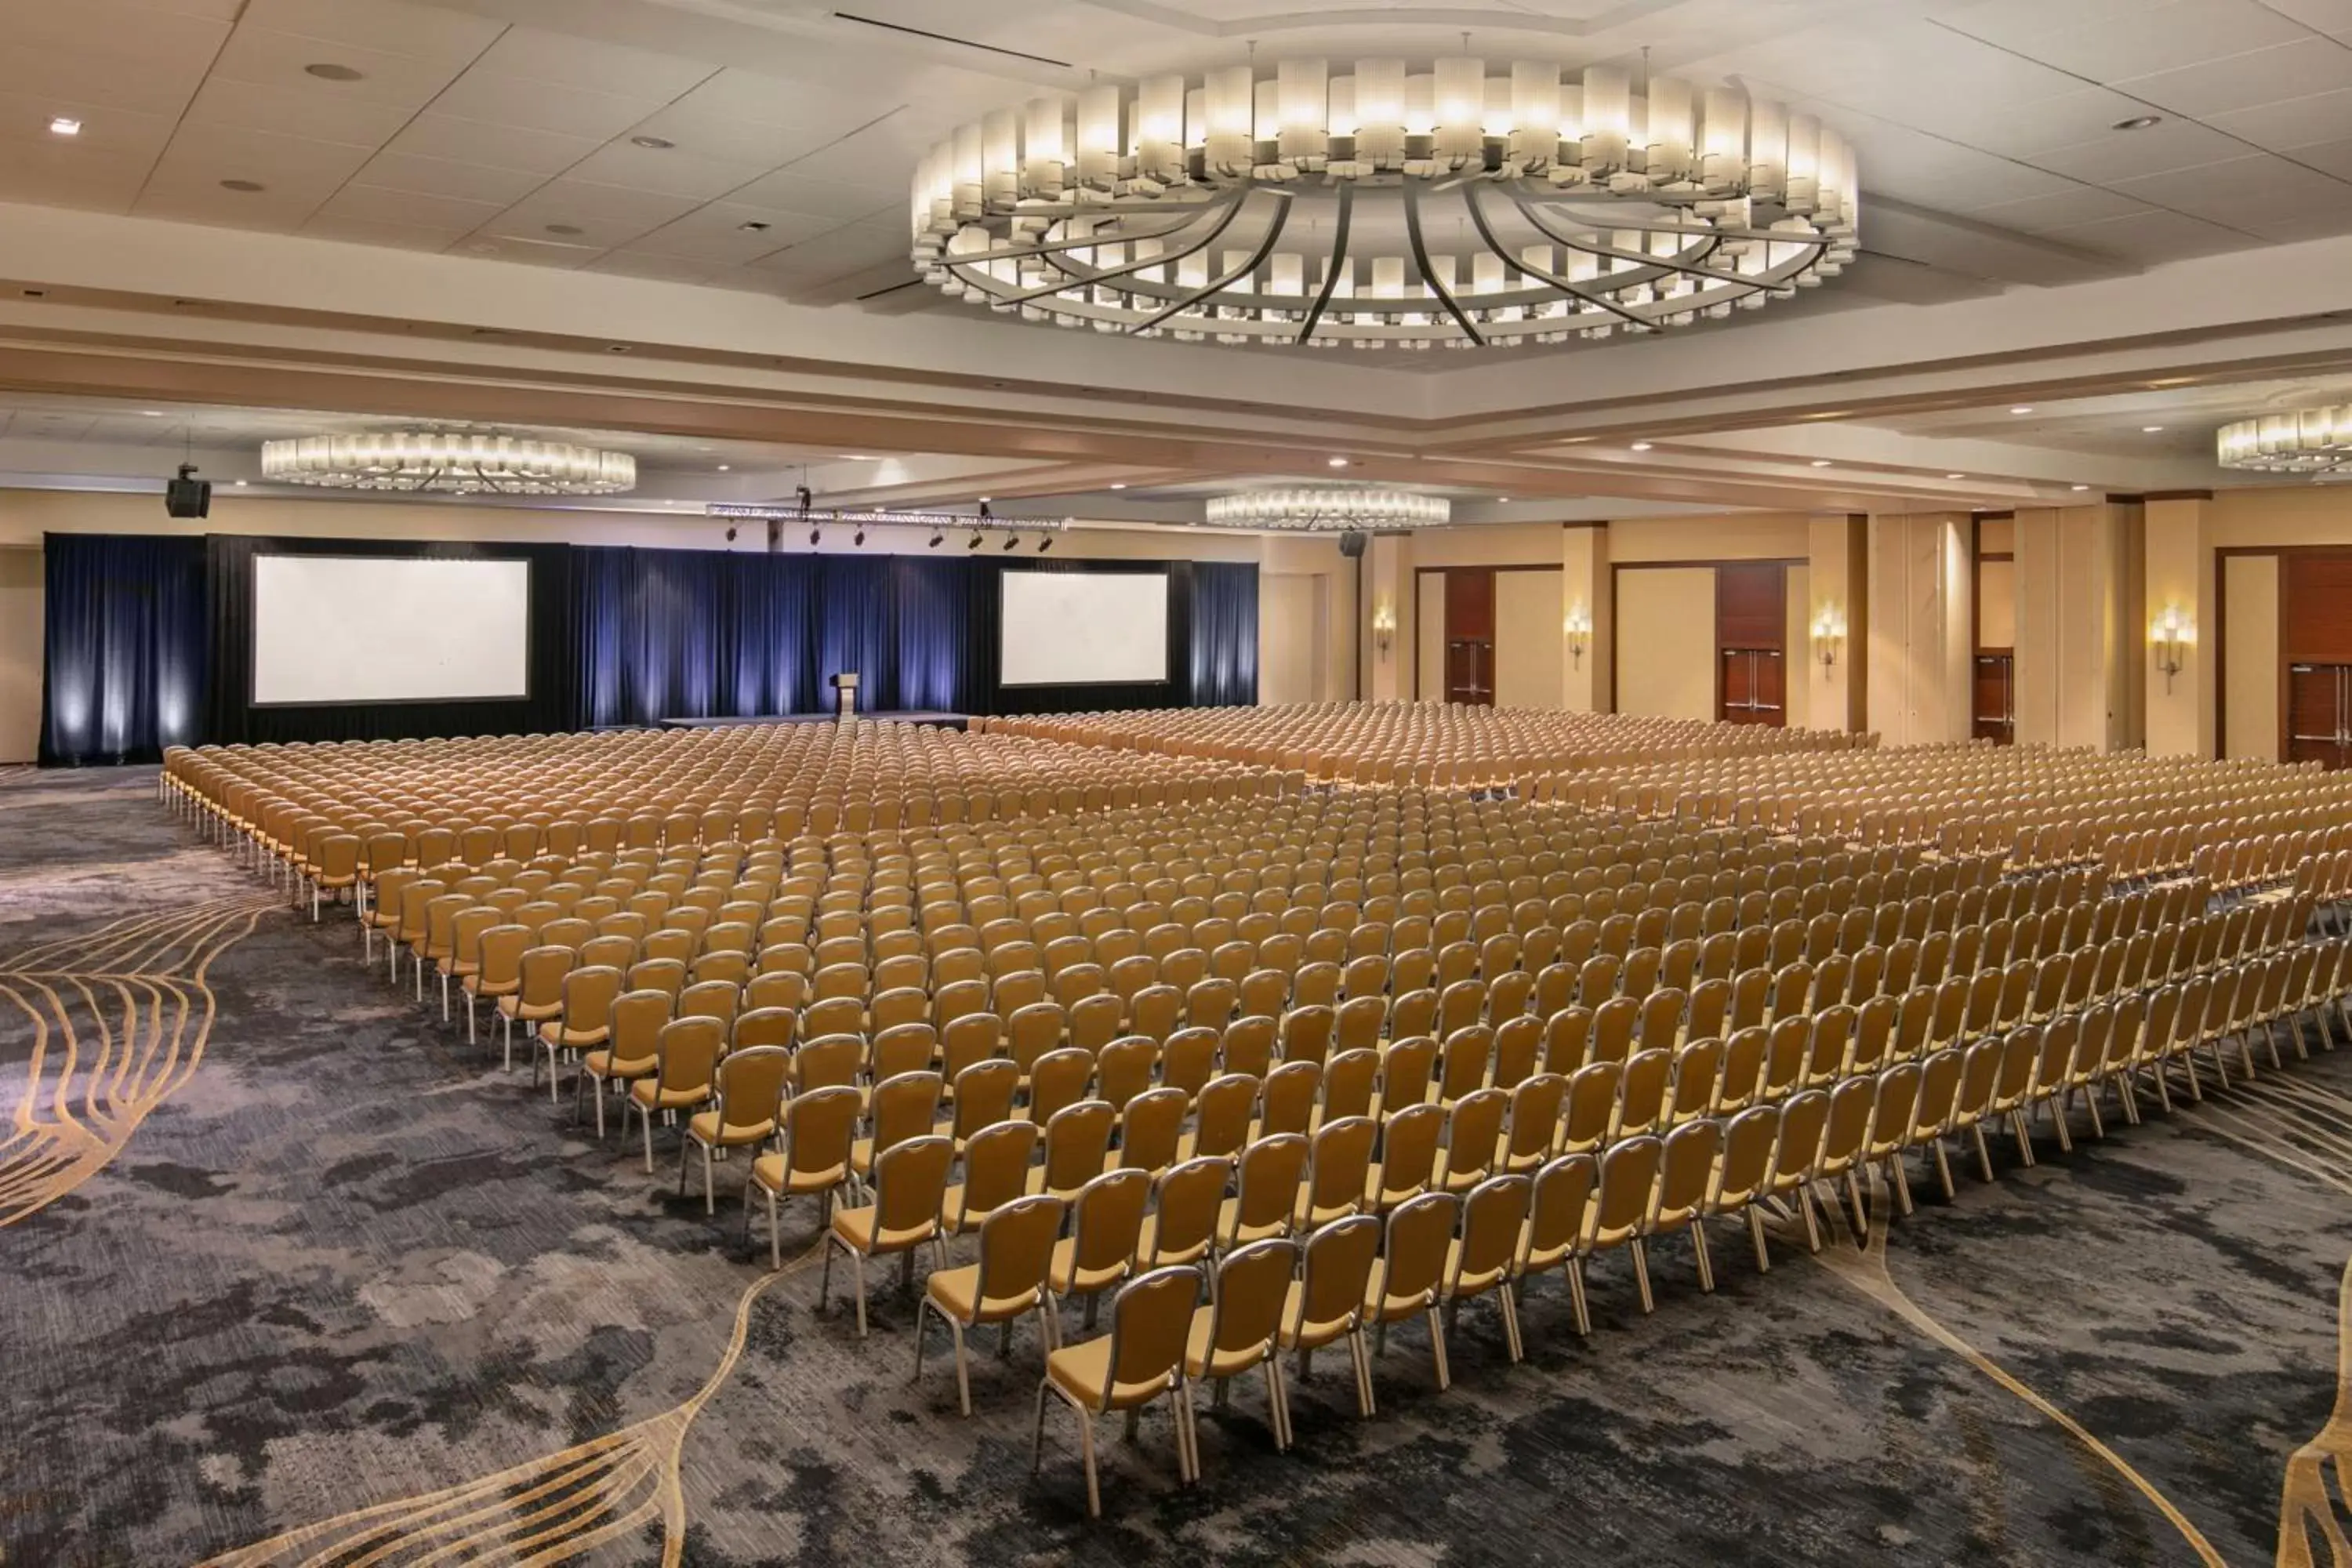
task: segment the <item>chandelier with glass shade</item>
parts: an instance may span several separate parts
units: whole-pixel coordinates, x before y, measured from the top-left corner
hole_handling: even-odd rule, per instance
[[[2224,468],[2273,473],[2352,477],[2352,405],[2316,407],[2257,417],[2223,426],[2217,434],[2218,461]]]
[[[628,454],[567,443],[465,430],[419,431],[316,436],[264,442],[260,466],[264,480],[337,489],[462,494],[607,495],[632,491],[636,482],[635,459]]]
[[[1364,487],[1330,486],[1263,490],[1213,497],[1205,506],[1207,522],[1223,527],[1316,531],[1342,531],[1443,525],[1450,521],[1450,501],[1443,496]]]
[[[1638,93],[1624,69],[1593,65],[1566,79],[1558,62],[1520,59],[1500,68],[1464,55],[1423,62],[1305,58],[1109,84],[1006,108],[960,127],[920,162],[911,194],[912,259],[925,279],[951,295],[1028,320],[1116,333],[1222,342],[1411,348],[1500,346],[1658,331],[1784,300],[1838,273],[1855,254],[1858,195],[1851,147],[1814,118],[1742,92],[1660,76]]]

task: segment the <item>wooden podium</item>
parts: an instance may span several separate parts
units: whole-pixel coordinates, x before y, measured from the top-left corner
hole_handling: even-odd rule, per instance
[[[836,691],[836,720],[843,723],[855,722],[856,716],[856,697],[860,678],[856,672],[844,672],[832,677],[832,683]]]

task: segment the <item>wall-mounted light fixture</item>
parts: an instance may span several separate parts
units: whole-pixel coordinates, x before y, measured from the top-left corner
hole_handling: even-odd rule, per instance
[[[1580,601],[1570,608],[1563,621],[1563,633],[1573,664],[1580,668],[1582,656],[1589,649],[1592,626],[1590,612]]]
[[[1389,655],[1396,631],[1396,618],[1393,606],[1384,602],[1375,608],[1371,623],[1374,640],[1379,656],[1384,660]]]
[[[1833,604],[1824,604],[1817,614],[1811,625],[1811,632],[1815,656],[1825,669],[1835,667],[1848,627],[1843,613]]]
[[[2168,694],[2171,691],[2173,679],[2184,666],[2186,648],[2195,641],[2194,626],[2177,603],[2166,607],[2158,616],[2151,628],[2150,637],[2151,648],[2158,669],[2165,676]]]

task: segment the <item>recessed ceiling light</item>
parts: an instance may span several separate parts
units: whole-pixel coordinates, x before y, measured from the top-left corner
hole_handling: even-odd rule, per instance
[[[861,461],[878,460],[868,455],[848,454],[835,454],[836,460]]]
[[[991,503],[993,498],[987,495],[982,495],[976,498],[979,503],[984,505]]]
[[[626,353],[631,352],[631,345],[624,343],[611,343],[606,346],[606,352],[614,353]]]
[[[2070,487],[2072,490],[2078,492],[2086,491],[2092,488],[2085,484],[2075,484]]]
[[[2161,123],[2163,116],[2155,114],[2145,114],[2126,119],[2114,123],[2113,130],[2127,132],[2148,129]]]
[[[1810,465],[1817,468],[1822,468],[1832,466],[1832,459],[1813,459]]]
[[[317,79],[338,82],[350,82],[362,79],[363,73],[354,68],[336,62],[319,62],[304,66],[306,73]]]
[[[1508,504],[1512,499],[1507,496],[1501,496],[1496,498],[1497,504]]]
[[[723,463],[717,465],[717,471],[721,472],[727,472],[730,471],[730,465]]]
[[[1113,490],[1122,490],[1129,487],[1123,482],[1113,482],[1108,487]]]
[[[262,183],[242,178],[223,179],[219,183],[222,188],[242,194],[252,194],[263,192],[267,188]]]
[[[769,221],[754,219],[743,222],[738,226],[740,231],[750,233],[766,233],[773,226]]]
[[[235,488],[247,488],[248,481],[243,479],[239,479],[234,481]]]
[[[163,416],[163,411],[156,410],[142,410],[142,416],[160,417]]]
[[[1637,452],[1646,452],[1653,449],[1653,444],[1646,441],[1637,441],[1631,444],[1631,449]]]
[[[2167,428],[2160,425],[2152,425],[2142,427],[2142,433],[2158,433]]]
[[[79,135],[82,128],[81,120],[68,116],[56,116],[50,121],[47,128],[51,134],[62,137],[71,137]]]
[[[577,237],[585,233],[584,229],[580,226],[565,223],[545,225],[545,231],[550,234],[563,237]]]
[[[1334,456],[1328,459],[1328,466],[1334,468],[1341,468],[1349,466],[1349,460],[1347,457]]]
[[[634,135],[631,140],[633,145],[649,150],[673,150],[676,143],[668,139],[648,134]]]
[[[1948,480],[1957,480],[1964,479],[1967,475],[1959,472],[1950,472],[1944,476]]]
[[[2016,416],[2029,415],[2036,411],[2032,405],[2013,405],[2008,410],[2011,415]]]

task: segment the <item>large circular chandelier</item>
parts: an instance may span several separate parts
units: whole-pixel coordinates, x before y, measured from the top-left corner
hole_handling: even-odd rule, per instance
[[[1227,342],[1412,347],[1505,345],[1654,331],[1757,308],[1837,273],[1855,253],[1856,181],[1851,147],[1815,119],[1740,92],[1658,77],[1639,95],[1623,69],[1594,65],[1565,83],[1559,63],[1519,59],[1493,73],[1478,58],[1450,57],[1421,68],[1402,59],[1284,59],[1267,74],[1247,65],[1037,99],[961,126],[921,162],[912,186],[912,259],[946,293],[1027,319],[1118,333]]]
[[[1350,487],[1316,487],[1239,493],[1211,498],[1206,506],[1206,521],[1212,525],[1240,528],[1333,531],[1440,525],[1450,521],[1450,501],[1444,497],[1407,491]]]
[[[627,454],[571,444],[467,431],[423,431],[309,437],[264,442],[261,456],[262,477],[267,480],[340,489],[465,494],[597,495],[625,493],[635,488],[635,461]]]
[[[2305,409],[2233,423],[2221,427],[2218,435],[2218,461],[2224,468],[2287,474],[2352,474],[2352,405]]]

